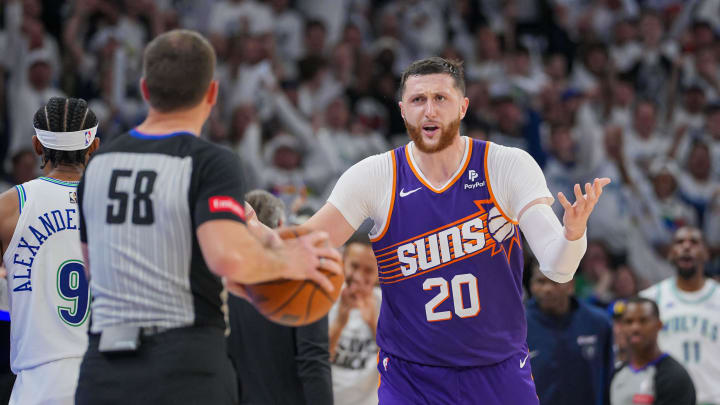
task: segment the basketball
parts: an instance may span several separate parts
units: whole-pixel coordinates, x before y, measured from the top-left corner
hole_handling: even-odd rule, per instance
[[[320,270],[327,276],[334,286],[334,291],[330,295],[319,286],[310,280],[278,280],[245,286],[247,294],[257,310],[273,322],[288,326],[300,326],[309,324],[316,321],[326,315],[334,303],[338,298],[344,282],[344,276]],[[297,238],[305,234],[310,233],[309,229],[298,226],[279,229],[278,232],[282,239],[290,239]]]

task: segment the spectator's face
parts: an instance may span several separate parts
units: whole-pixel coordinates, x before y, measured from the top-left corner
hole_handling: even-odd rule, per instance
[[[35,154],[31,152],[24,152],[13,167],[13,179],[17,184],[21,184],[31,180],[37,177],[38,173],[37,166],[38,168],[38,162]]]
[[[637,286],[630,267],[623,265],[618,267],[614,276],[612,286],[612,290],[615,294],[616,298],[620,298],[627,299],[637,294]]]
[[[622,159],[622,141],[623,131],[621,127],[608,127],[605,132],[604,144],[606,153],[611,159],[616,160]]]
[[[288,0],[271,0],[271,5],[274,10],[279,13],[284,11],[288,6]]]
[[[300,167],[302,157],[299,152],[292,148],[285,146],[280,146],[275,152],[273,158],[273,162],[275,166],[284,170],[294,170]]]
[[[566,59],[563,55],[559,54],[555,54],[549,58],[546,67],[546,73],[555,81],[561,80],[567,77],[567,66]]]
[[[676,231],[669,253],[669,260],[675,266],[679,276],[686,279],[692,278],[697,273],[703,271],[704,263],[708,260],[709,256],[703,238],[701,231],[695,228],[688,227],[684,227]]]
[[[343,263],[345,276],[347,285],[355,294],[362,295],[367,295],[371,293],[373,288],[377,284],[378,274],[377,263],[372,249],[370,245],[359,243],[352,243],[346,246],[343,257]]]
[[[327,109],[326,114],[328,122],[331,128],[340,129],[346,129],[350,118],[348,108],[346,102],[342,98],[338,98],[331,102]]]
[[[501,56],[500,53],[500,43],[495,33],[490,28],[484,28],[479,30],[477,36],[477,41],[480,60],[491,60],[496,59]]]
[[[312,26],[307,30],[306,35],[306,46],[310,54],[321,55],[323,52],[325,44],[325,31],[323,27],[317,26]]]
[[[354,54],[349,44],[345,43],[340,45],[336,47],[333,53],[333,69],[340,71],[348,70],[352,71],[355,65]]]
[[[687,110],[691,113],[700,113],[705,106],[706,100],[704,92],[698,89],[692,89],[685,92],[685,98],[684,102],[686,110]]]
[[[522,126],[523,120],[523,112],[514,102],[508,101],[504,101],[497,106],[496,111],[496,119],[499,127],[504,133],[511,134],[517,131]]]
[[[542,311],[548,314],[556,316],[561,316],[567,313],[569,309],[570,297],[574,292],[574,286],[573,282],[560,284],[549,279],[535,266],[533,272],[530,282],[530,287],[532,295],[536,300]]]
[[[26,16],[32,17],[37,19],[41,18],[42,10],[42,3],[38,0],[23,0],[23,14]]]
[[[406,80],[401,102],[399,103],[403,119],[409,135],[419,150],[428,153],[436,152],[444,149],[451,144],[459,134],[460,121],[466,113],[469,101],[455,85],[454,79],[447,74],[412,75]]]
[[[243,58],[245,62],[251,64],[255,64],[261,61],[265,58],[265,55],[262,40],[258,37],[249,37],[244,40]]]
[[[643,138],[648,139],[652,134],[655,129],[655,108],[651,105],[643,102],[636,107],[634,118],[634,124],[636,132]]]
[[[626,106],[632,103],[635,95],[634,89],[631,83],[627,82],[617,82],[613,87],[613,92],[614,104],[622,106]]]
[[[615,27],[614,37],[617,44],[624,44],[635,39],[635,30],[633,25],[626,21],[621,21]]]
[[[646,46],[655,46],[659,44],[662,36],[662,31],[663,29],[661,21],[654,15],[646,15],[641,19],[640,24],[640,33],[643,41]]]
[[[651,348],[657,344],[657,336],[662,327],[662,323],[654,313],[652,305],[648,303],[628,303],[622,318],[623,332],[626,337],[631,353],[646,352]]]
[[[350,45],[353,49],[357,49],[362,47],[363,38],[360,30],[354,25],[348,25],[344,32],[344,42]]]
[[[553,155],[560,161],[564,163],[572,163],[575,159],[575,143],[572,137],[571,131],[566,127],[561,127],[552,131],[551,136],[551,146],[553,151]]]
[[[653,179],[653,187],[656,195],[658,199],[663,200],[672,196],[677,188],[677,184],[674,177],[671,173],[667,171],[663,171],[656,175]]]
[[[706,121],[706,128],[708,133],[716,140],[720,140],[720,110],[713,112],[707,116]]]
[[[711,171],[711,167],[710,152],[708,146],[703,144],[697,144],[692,148],[688,161],[688,168],[691,175],[698,180],[704,181],[709,178]]]
[[[587,57],[587,67],[589,71],[596,75],[602,74],[605,70],[608,63],[608,58],[605,52],[599,49],[594,49],[596,50],[591,51]]]
[[[28,79],[32,87],[38,91],[43,90],[49,87],[51,79],[52,73],[51,68],[49,64],[45,62],[37,62],[30,66],[28,73]]]
[[[586,253],[581,262],[582,273],[591,280],[597,280],[601,271],[600,269],[609,269],[610,265],[610,260],[609,255],[605,248],[602,244],[595,242],[588,242]]]
[[[693,29],[693,37],[696,47],[701,47],[710,46],[714,43],[715,39],[714,34],[711,27],[706,25],[699,25]]]

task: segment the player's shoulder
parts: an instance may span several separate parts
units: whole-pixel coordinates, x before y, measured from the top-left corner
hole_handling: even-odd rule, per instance
[[[671,277],[654,284],[638,293],[638,296],[656,301],[661,300],[663,290],[673,282],[674,278]]]
[[[379,154],[372,155],[361,160],[349,168],[347,172],[371,176],[374,178],[378,176],[382,176],[392,172],[394,169],[394,150],[390,150]]]
[[[512,170],[521,172],[525,172],[533,168],[539,168],[534,158],[526,151],[520,148],[501,145],[491,142],[487,142],[487,165],[489,170],[498,169],[504,171]],[[522,173],[514,173],[518,175],[522,175]]]

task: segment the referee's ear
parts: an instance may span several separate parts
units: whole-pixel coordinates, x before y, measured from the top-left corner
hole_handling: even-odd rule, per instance
[[[142,96],[145,102],[149,103],[149,92],[148,90],[146,81],[144,77],[143,76],[140,80],[140,87]]]
[[[216,104],[219,90],[219,82],[216,80],[212,80],[209,85],[205,98],[206,102],[211,106],[213,106]]]

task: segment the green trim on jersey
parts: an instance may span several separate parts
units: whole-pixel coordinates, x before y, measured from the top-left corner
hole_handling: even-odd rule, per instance
[[[79,183],[79,181],[71,181],[73,182],[68,181],[64,181],[49,177],[44,176],[39,178],[41,180],[48,181],[48,182],[64,186],[71,187],[77,187]]]
[[[682,302],[688,304],[698,304],[703,302],[707,300],[712,297],[716,289],[717,284],[713,283],[709,291],[703,296],[695,300],[689,300],[681,296],[679,291],[677,287],[676,279],[673,277],[671,285],[671,291],[676,298]],[[711,282],[710,279],[707,279],[706,282]]]
[[[27,199],[24,187],[22,185],[18,185],[15,187],[18,195],[19,203],[19,212],[22,213],[22,209],[23,209]]]

